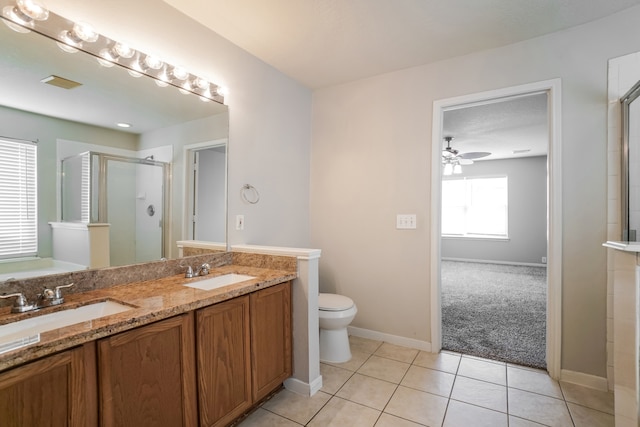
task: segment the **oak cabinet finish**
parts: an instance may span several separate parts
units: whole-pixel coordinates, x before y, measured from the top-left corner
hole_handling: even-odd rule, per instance
[[[256,402],[265,397],[276,388],[287,378],[292,375],[291,326],[291,293],[290,282],[287,282],[250,294],[251,326],[251,348],[253,399]]]
[[[0,374],[0,424],[4,427],[26,427],[57,426],[86,427],[97,426],[95,354],[95,343],[91,342],[75,348],[35,361]]]
[[[249,299],[247,295],[199,310],[196,317],[197,331],[197,350],[198,384],[201,426],[206,427],[226,425],[249,409],[252,405],[251,386]]]
[[[99,398],[101,425],[106,427],[117,426],[156,427],[197,426],[197,404],[196,400],[193,313],[190,312],[99,340],[98,345],[99,387]]]

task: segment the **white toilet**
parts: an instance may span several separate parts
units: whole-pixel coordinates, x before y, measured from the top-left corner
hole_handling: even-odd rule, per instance
[[[318,298],[319,314],[320,342],[320,360],[324,362],[341,363],[351,360],[351,354],[347,330],[347,326],[351,323],[357,312],[357,308],[352,299],[345,296],[327,293],[320,293]]]

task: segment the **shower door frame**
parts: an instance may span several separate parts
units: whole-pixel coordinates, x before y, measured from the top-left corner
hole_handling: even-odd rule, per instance
[[[629,213],[630,201],[630,196],[629,192],[630,188],[629,181],[630,174],[629,161],[630,131],[629,133],[630,113],[630,104],[640,96],[640,81],[637,81],[632,87],[620,100],[622,111],[621,118],[622,140],[621,173],[622,171],[621,182],[621,230],[622,234],[621,241],[636,241],[637,237],[634,233],[630,233],[630,217]]]
[[[96,152],[91,151],[89,155],[97,155],[99,159],[98,202],[98,217],[97,219],[99,223],[108,223],[107,212],[107,164],[109,160],[137,164],[162,167],[163,177],[162,181],[163,189],[163,206],[161,243],[161,257],[165,259],[170,252],[170,244],[171,208],[171,164],[146,158],[143,159]],[[93,211],[93,206],[90,206],[90,212]],[[94,164],[90,161],[90,169]],[[91,197],[90,203],[94,203]]]

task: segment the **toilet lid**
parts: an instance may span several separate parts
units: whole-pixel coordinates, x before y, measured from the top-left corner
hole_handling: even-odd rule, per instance
[[[331,311],[339,311],[346,310],[354,306],[353,300],[345,296],[336,294],[324,293],[319,293],[318,304],[320,310]]]

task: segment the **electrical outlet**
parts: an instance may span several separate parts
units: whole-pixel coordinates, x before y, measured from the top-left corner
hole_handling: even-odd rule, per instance
[[[244,228],[244,215],[236,215],[236,230],[243,230]]]

